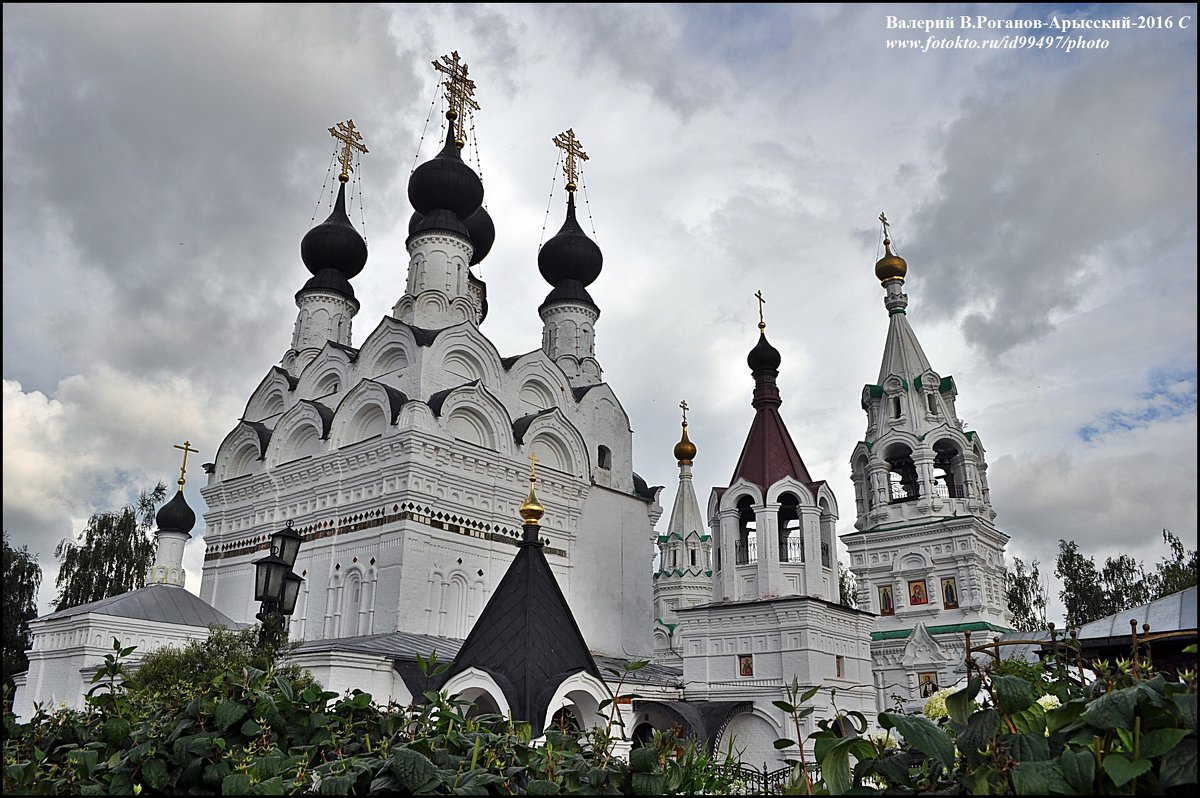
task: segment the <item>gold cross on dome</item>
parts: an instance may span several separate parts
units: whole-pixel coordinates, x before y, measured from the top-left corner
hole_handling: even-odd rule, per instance
[[[552,141],[557,147],[565,152],[564,171],[567,181],[567,190],[572,192],[576,189],[577,161],[585,161],[589,159],[587,154],[583,150],[580,143],[573,132],[572,128],[556,136]]]
[[[761,290],[758,290],[755,294],[759,304],[760,321],[758,326],[760,330],[765,330],[765,324],[763,312],[763,306],[766,301],[763,296]]]
[[[536,452],[531,452],[529,456],[531,464],[530,481],[532,482],[536,481],[536,469],[537,457]]]
[[[885,213],[881,212],[879,219],[883,227],[885,239],[890,239],[890,230],[889,223],[886,217]]]
[[[447,117],[453,119],[462,119],[466,109],[479,110],[480,106],[473,98],[475,83],[468,76],[468,65],[461,61],[458,52],[454,50],[450,56],[443,55],[440,61],[432,61],[434,68],[448,77],[442,82],[445,90],[445,97],[449,106]]]
[[[688,406],[686,400],[681,401],[679,406],[681,407],[683,414],[683,422],[686,426],[687,420],[687,414]]]
[[[183,461],[181,467],[181,472],[178,484],[182,491],[182,487],[185,483],[186,462],[188,453],[198,453],[198,450],[190,448],[190,441],[185,441],[184,445],[174,445],[173,448],[181,449],[183,452]]]
[[[331,135],[343,145],[342,153],[339,157],[341,164],[341,173],[339,178],[342,183],[349,181],[349,173],[352,169],[353,151],[356,150],[366,154],[368,150],[362,142],[362,135],[355,127],[354,121],[351,119],[346,122],[337,123],[334,127],[328,129]]]

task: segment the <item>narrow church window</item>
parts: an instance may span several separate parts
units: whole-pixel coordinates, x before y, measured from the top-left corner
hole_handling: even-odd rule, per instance
[[[937,409],[936,400],[934,394],[931,393],[927,395],[929,411],[931,415],[937,415]]]
[[[610,449],[607,447],[602,445],[598,447],[597,460],[599,468],[607,470],[611,469],[612,465],[612,458]]]
[[[892,397],[892,417],[898,419],[901,415],[901,402],[899,397]]]
[[[689,549],[690,563],[691,567],[696,565],[696,553],[695,549]]]
[[[835,655],[835,672],[837,677],[841,678],[845,678],[845,658],[841,655]]]

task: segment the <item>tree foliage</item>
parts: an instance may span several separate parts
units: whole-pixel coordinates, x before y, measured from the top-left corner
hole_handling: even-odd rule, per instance
[[[27,669],[28,661],[26,653],[31,643],[28,622],[37,616],[36,597],[42,581],[42,573],[35,554],[31,553],[24,544],[19,548],[10,546],[6,528],[0,536],[3,546],[2,563],[3,569],[2,660],[4,683],[12,686],[12,676]]]
[[[55,557],[61,561],[55,587],[59,590],[55,602],[56,611],[118,595],[144,586],[147,572],[154,561],[157,541],[148,534],[154,524],[156,507],[166,498],[166,485],[160,481],[150,493],[142,491],[134,504],[127,505],[118,511],[109,511],[93,514],[86,525],[81,541],[64,540],[55,548]]]
[[[1011,625],[1014,629],[1022,631],[1033,631],[1046,628],[1046,611],[1047,601],[1040,577],[1038,560],[1032,561],[1027,572],[1024,562],[1019,558],[1014,558],[1013,568],[1007,572],[1006,593],[1008,607],[1012,615]]]
[[[840,604],[852,608],[857,608],[857,582],[852,572],[839,560],[838,565],[839,587]]]
[[[1156,565],[1154,572],[1148,572],[1143,564],[1127,554],[1107,558],[1103,566],[1098,568],[1093,557],[1083,556],[1075,542],[1060,539],[1055,574],[1062,582],[1061,598],[1066,608],[1066,622],[1069,627],[1079,626],[1150,602],[1197,584],[1197,550],[1186,551],[1181,541],[1168,530],[1163,529],[1163,540],[1169,551]]]

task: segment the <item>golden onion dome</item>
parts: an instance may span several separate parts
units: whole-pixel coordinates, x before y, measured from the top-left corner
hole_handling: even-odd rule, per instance
[[[534,488],[535,478],[531,477],[529,492],[524,502],[519,509],[519,514],[522,519],[524,525],[528,525],[537,526],[544,515],[545,510],[543,505],[537,499]]]
[[[682,426],[682,435],[681,439],[675,446],[673,452],[675,457],[680,464],[684,464],[691,465],[696,454],[697,450],[696,446],[689,440],[687,432],[687,422],[685,421]]]
[[[889,239],[884,239],[886,255],[875,264],[875,274],[882,284],[892,280],[903,280],[907,271],[906,261],[892,252],[890,247],[891,243]]]

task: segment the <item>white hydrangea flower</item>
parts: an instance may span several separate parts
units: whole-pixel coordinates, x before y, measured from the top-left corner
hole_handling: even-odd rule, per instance
[[[953,693],[958,692],[958,688],[948,688],[937,691],[927,700],[923,706],[923,714],[931,720],[938,720],[949,716],[948,709],[946,703],[946,698]]]
[[[1062,702],[1054,695],[1045,695],[1037,699],[1037,703],[1046,711],[1060,707]]]

